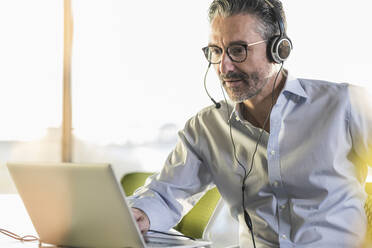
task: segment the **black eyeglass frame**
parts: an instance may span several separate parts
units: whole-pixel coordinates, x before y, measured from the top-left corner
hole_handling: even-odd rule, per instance
[[[266,40],[263,40],[252,43],[246,44],[235,44],[231,46],[234,46],[239,45],[243,47],[244,47],[245,53],[244,59],[240,60],[234,60],[230,54],[229,49],[232,47],[230,46],[226,48],[226,52],[228,56],[231,60],[232,61],[237,63],[241,63],[245,61],[247,57],[248,53],[247,48],[251,46],[257,45],[268,41]],[[208,45],[210,46],[203,47],[202,50],[208,62],[212,64],[218,64],[221,62],[222,56],[220,58],[218,62],[212,62],[209,58],[209,48],[213,47],[214,48],[218,48],[221,52],[222,55],[223,49],[217,46],[213,45]]]

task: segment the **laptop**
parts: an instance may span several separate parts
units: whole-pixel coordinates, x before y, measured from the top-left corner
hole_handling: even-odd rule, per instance
[[[195,241],[184,238],[171,238],[163,237],[153,238],[150,234],[146,239],[154,242],[146,242],[139,230],[131,211],[126,201],[124,191],[116,179],[112,167],[108,164],[83,164],[61,163],[8,163],[7,167],[40,239],[44,243],[62,246],[81,247],[132,247],[136,248],[163,247],[189,248],[196,247],[207,247],[212,243],[208,241]]]

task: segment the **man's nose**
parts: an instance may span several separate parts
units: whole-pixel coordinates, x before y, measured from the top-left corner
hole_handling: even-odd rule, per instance
[[[230,71],[234,71],[234,63],[231,59],[227,54],[225,51],[222,55],[220,64],[219,65],[219,69],[221,74],[225,74],[225,75]]]

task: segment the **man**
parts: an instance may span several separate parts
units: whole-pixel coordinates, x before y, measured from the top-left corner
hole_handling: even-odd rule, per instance
[[[372,163],[372,128],[371,105],[365,102],[364,92],[356,86],[304,79],[293,78],[282,66],[291,49],[289,38],[282,44],[286,50],[277,59],[272,52],[272,41],[279,36],[284,37],[280,25],[285,26],[285,18],[281,3],[277,0],[213,0],[209,10],[211,29],[209,45],[204,49],[207,59],[214,67],[226,92],[233,103],[221,102],[220,109],[213,106],[205,108],[187,122],[183,130],[179,132],[179,141],[167,160],[161,173],[155,176],[130,199],[135,217],[141,230],[145,232],[150,228],[156,230],[166,230],[174,226],[190,208],[189,198],[215,184],[230,208],[231,215],[239,221],[240,247],[252,247],[253,241],[257,247],[315,247],[319,248],[342,247],[358,247],[364,238],[366,226],[366,216],[363,208],[366,196],[364,189],[367,165]],[[254,242],[251,237],[250,222],[252,226]]]

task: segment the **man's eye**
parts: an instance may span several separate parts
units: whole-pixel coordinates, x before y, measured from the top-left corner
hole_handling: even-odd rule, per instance
[[[210,49],[210,53],[215,54],[213,55],[217,55],[221,54],[221,49],[215,47],[211,47]]]
[[[245,51],[244,47],[240,46],[234,46],[229,48],[229,53],[233,55],[237,55],[244,54],[245,52]]]

